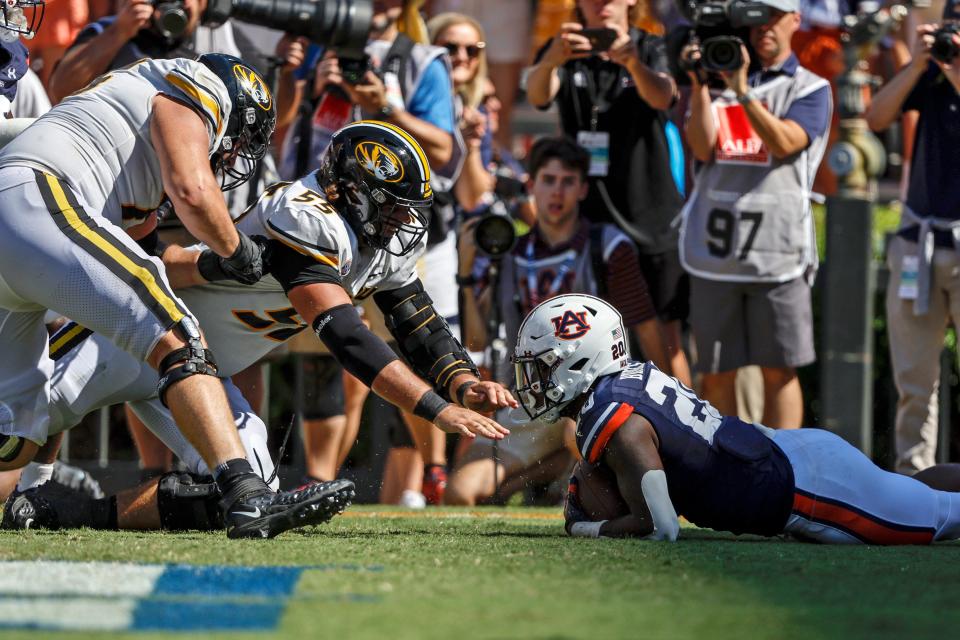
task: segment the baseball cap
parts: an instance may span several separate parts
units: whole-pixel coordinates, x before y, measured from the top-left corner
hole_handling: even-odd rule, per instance
[[[790,13],[791,12],[800,12],[800,0],[756,0],[760,3],[781,11]]]

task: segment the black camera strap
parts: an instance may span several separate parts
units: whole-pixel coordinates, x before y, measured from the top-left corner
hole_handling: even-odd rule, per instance
[[[591,106],[590,121],[590,131],[596,131],[598,126],[599,114],[606,111],[612,103],[610,93],[620,77],[621,68],[611,69],[607,64],[601,64],[595,71],[584,65],[583,74],[585,78],[587,91]],[[578,120],[582,122],[582,119],[578,113]]]

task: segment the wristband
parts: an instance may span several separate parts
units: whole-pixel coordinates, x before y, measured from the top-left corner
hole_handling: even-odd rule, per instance
[[[455,393],[456,401],[461,407],[465,406],[464,403],[464,397],[467,390],[474,385],[479,382],[476,380],[468,380],[462,384],[456,389]]]
[[[737,102],[742,105],[745,105],[750,102],[758,99],[758,98],[753,89],[749,89],[743,94],[737,97]]]
[[[569,533],[570,537],[599,538],[600,536],[600,530],[603,524],[607,522],[607,520],[600,521],[582,521],[574,523],[570,528]]]
[[[420,399],[414,409],[413,414],[432,423],[442,411],[451,404],[445,400],[433,390],[428,390]]]
[[[472,286],[476,285],[478,281],[475,275],[471,274],[466,276],[462,276],[458,274],[455,278],[456,283],[460,286]]]

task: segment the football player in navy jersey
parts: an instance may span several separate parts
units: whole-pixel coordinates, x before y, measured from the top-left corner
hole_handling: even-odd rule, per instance
[[[786,533],[807,540],[826,543],[921,544],[960,538],[960,493],[939,490],[916,479],[883,471],[856,449],[829,431],[811,428],[777,431],[721,414],[677,380],[659,371],[653,364],[627,358],[622,320],[616,310],[604,301],[587,295],[562,295],[535,307],[521,325],[514,360],[519,401],[531,419],[554,420],[565,416],[577,419],[577,445],[585,463],[610,469],[629,512],[606,520],[591,520],[578,497],[577,484],[573,481],[565,509],[567,533],[577,537],[634,536],[673,541],[679,536],[678,514],[702,528],[770,536]],[[955,486],[956,465],[930,484]]]

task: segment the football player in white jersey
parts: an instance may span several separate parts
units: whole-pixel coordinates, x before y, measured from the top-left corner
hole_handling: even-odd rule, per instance
[[[298,493],[276,494],[252,470],[236,430],[214,360],[186,306],[172,292],[162,266],[133,241],[156,223],[151,213],[168,197],[184,224],[211,248],[206,263],[239,282],[254,282],[262,276],[262,247],[235,228],[220,191],[245,182],[266,151],[275,123],[274,99],[260,76],[237,58],[212,53],[196,59],[147,60],[103,76],[59,104],[0,150],[0,353],[0,469],[16,469],[31,459],[48,437],[51,363],[43,314],[50,308],[105,336],[136,358],[159,371],[158,395],[170,408],[184,434],[203,458],[219,486],[228,534],[232,537],[270,537],[295,526],[326,521],[353,495],[350,483],[314,487]]]
[[[245,287],[227,279],[208,248],[160,247],[175,286],[197,285],[178,291],[203,326],[218,364],[250,462],[265,476],[271,475],[272,463],[265,445],[267,429],[226,377],[244,369],[310,325],[345,368],[387,400],[430,421],[445,431],[501,439],[507,430],[477,412],[517,406],[507,390],[495,382],[480,382],[473,362],[433,308],[417,277],[415,265],[425,250],[425,220],[418,208],[428,206],[432,196],[429,166],[421,148],[405,131],[388,123],[365,121],[348,125],[334,135],[326,160],[318,171],[298,181],[271,186],[236,223],[242,233],[270,237],[268,272],[258,283]],[[81,326],[72,325],[53,337],[51,352],[56,361],[51,408],[52,430],[70,428],[92,409],[126,400],[146,424],[197,474],[207,474],[201,458],[177,430],[172,416],[155,397],[156,374]],[[210,509],[196,509],[196,488],[179,486],[188,479],[172,473],[119,498],[120,527],[203,528]],[[34,526],[99,525],[80,514],[96,510],[81,508],[76,500],[42,487],[13,497],[4,515],[4,526],[16,527],[30,519]],[[373,295],[411,370],[362,323],[353,303]],[[200,502],[215,499],[213,492],[201,491]]]

